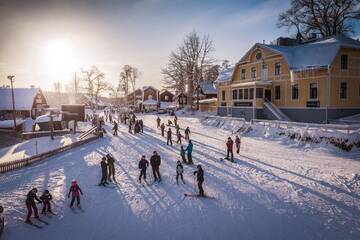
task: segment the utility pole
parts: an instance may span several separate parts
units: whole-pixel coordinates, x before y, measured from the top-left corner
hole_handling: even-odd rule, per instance
[[[11,84],[12,97],[13,113],[14,128],[14,132],[16,129],[16,122],[15,107],[15,101],[14,97],[13,82],[14,80],[12,79],[16,76],[8,76],[7,78],[10,80]]]

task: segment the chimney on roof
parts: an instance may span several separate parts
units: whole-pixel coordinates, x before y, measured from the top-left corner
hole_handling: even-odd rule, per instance
[[[298,44],[298,40],[296,39],[285,37],[280,37],[276,39],[276,45],[281,46],[294,46]]]

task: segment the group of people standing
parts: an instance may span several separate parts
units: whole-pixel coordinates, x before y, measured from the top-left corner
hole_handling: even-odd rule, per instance
[[[99,186],[104,186],[104,187],[109,184],[108,181],[110,182],[114,181],[116,184],[115,171],[115,165],[114,167],[115,160],[112,155],[108,154],[102,158],[100,163],[102,176],[100,181]]]
[[[228,139],[226,143],[227,150],[227,154],[225,158],[226,159],[232,161],[230,162],[234,162],[234,157],[233,150],[234,142],[231,137],[228,137]],[[236,136],[235,140],[236,152],[238,155],[240,152],[240,150],[241,140],[239,136]]]

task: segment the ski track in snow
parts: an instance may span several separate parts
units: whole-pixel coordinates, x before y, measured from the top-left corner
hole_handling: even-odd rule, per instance
[[[176,184],[175,175],[176,160],[180,160],[178,144],[173,140],[174,146],[168,146],[156,126],[154,115],[144,115],[145,127],[143,134],[132,135],[127,132],[127,126],[119,125],[119,137],[111,136],[111,125],[106,126],[108,133],[106,137],[32,166],[0,175],[0,202],[5,208],[6,228],[3,239],[24,239],[30,236],[34,239],[189,239],[360,239],[360,151],[347,153],[324,147],[315,148],[301,147],[284,140],[255,137],[242,137],[241,154],[234,154],[235,163],[219,159],[224,157],[226,139],[231,133],[224,130],[202,125],[198,117],[178,117],[182,132],[186,126],[190,126],[194,145],[193,158],[195,166],[184,165],[184,176],[186,184]],[[34,186],[38,187],[40,193],[45,189],[49,189],[55,199],[53,206],[56,216],[42,218],[51,223],[40,230],[22,223],[26,213],[24,203],[27,192]],[[138,162],[143,153],[149,159],[155,149],[162,157],[161,173],[163,181],[149,186],[138,184]],[[100,179],[100,158],[107,152],[112,153],[116,159],[116,176],[118,184],[107,188],[96,186]],[[200,162],[203,166],[205,173],[205,192],[216,199],[185,198],[183,193],[196,191],[194,179],[192,173]],[[75,177],[84,193],[81,199],[83,211],[77,210],[73,212],[68,206],[70,202],[67,195],[70,183]],[[150,184],[153,179],[150,167],[147,172],[147,179]]]

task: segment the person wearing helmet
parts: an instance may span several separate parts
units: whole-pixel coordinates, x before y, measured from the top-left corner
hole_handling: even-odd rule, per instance
[[[52,200],[52,196],[48,190],[45,190],[41,196],[40,197],[41,201],[42,199],[43,204],[43,208],[41,214],[46,214],[46,212],[48,212],[52,213],[51,206],[51,205],[50,201]]]
[[[143,176],[145,182],[146,180],[146,172],[147,168],[149,165],[148,159],[147,161],[144,154],[139,162],[138,166],[140,170],[139,181],[141,184],[141,179]]]
[[[38,214],[38,210],[36,204],[35,205],[35,200],[39,203],[43,202],[41,201],[36,195],[38,191],[37,188],[34,188],[28,192],[26,200],[26,205],[28,212],[27,217],[25,222],[27,223],[31,223],[30,218],[32,214],[32,212],[34,212],[34,216],[35,218],[39,218]]]
[[[159,181],[157,182],[161,182],[161,177],[159,169],[161,162],[161,157],[156,153],[158,152],[154,151],[153,154],[150,159],[150,164],[152,168],[154,178],[154,182]]]
[[[75,201],[76,198],[77,202],[77,205],[79,208],[80,204],[80,194],[83,195],[83,193],[81,189],[78,185],[76,180],[72,180],[70,190],[69,188],[68,198],[70,198],[70,194],[72,195],[72,199],[71,202],[70,207],[73,208],[73,205]]]
[[[179,175],[181,179],[184,184],[185,184],[185,183],[183,179],[183,164],[182,166],[181,161],[177,161],[176,170],[176,182],[178,185],[178,181]]]
[[[196,175],[197,183],[198,183],[199,195],[201,197],[205,197],[204,192],[202,185],[204,181],[204,173],[202,168],[201,165],[197,165],[197,169],[198,170],[194,171],[193,175]]]

